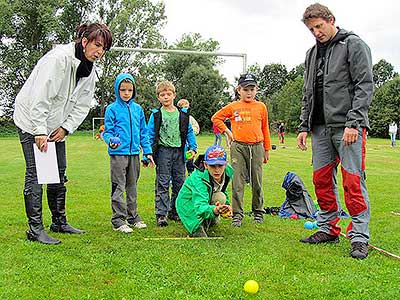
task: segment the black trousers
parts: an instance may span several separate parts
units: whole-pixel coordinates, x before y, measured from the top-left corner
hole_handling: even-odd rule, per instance
[[[26,212],[30,228],[33,233],[37,233],[43,229],[42,214],[42,185],[38,183],[33,146],[35,142],[33,135],[18,129],[19,136],[26,164],[25,179],[24,189],[23,193],[24,195]],[[65,199],[66,189],[64,183],[64,178],[66,167],[66,159],[65,142],[55,142],[57,156],[58,168],[60,179],[60,183],[47,185],[47,194],[49,206],[52,213],[53,222],[58,222],[61,220],[62,224],[66,222],[65,213]]]

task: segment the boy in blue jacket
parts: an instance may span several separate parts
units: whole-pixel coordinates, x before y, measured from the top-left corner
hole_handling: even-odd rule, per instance
[[[111,196],[111,204],[113,213],[111,221],[114,230],[125,233],[129,233],[133,231],[130,226],[138,228],[146,228],[147,226],[141,219],[137,213],[137,183],[140,172],[140,160],[139,156],[141,147],[143,151],[143,156],[147,158],[150,166],[154,167],[151,145],[149,141],[144,113],[142,107],[135,102],[136,92],[136,88],[135,81],[132,75],[123,73],[118,75],[115,82],[114,89],[116,97],[116,101],[106,107],[105,119],[104,142],[109,145],[108,150],[110,157],[110,171],[112,187]],[[124,200],[124,192],[126,192],[126,203]]]
[[[164,81],[157,85],[156,91],[158,99],[162,105],[160,109],[153,110],[148,123],[149,138],[152,146],[156,168],[155,197],[155,212],[157,225],[162,227],[168,225],[167,217],[172,220],[177,221],[181,221],[176,211],[175,202],[177,196],[185,180],[185,159],[186,147],[193,157],[196,153],[197,145],[195,135],[192,127],[189,121],[189,115],[186,108],[177,109],[174,104],[176,93],[174,85],[169,81]],[[169,187],[172,179],[172,196],[169,195]]]

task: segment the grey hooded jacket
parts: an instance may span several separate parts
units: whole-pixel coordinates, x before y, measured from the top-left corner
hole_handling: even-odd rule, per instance
[[[369,128],[368,109],[372,99],[374,86],[372,68],[372,60],[369,47],[356,35],[343,29],[339,29],[339,31],[330,43],[327,49],[325,56],[323,83],[323,109],[326,126],[331,127],[346,127],[355,128],[364,127]],[[305,67],[303,93],[299,132],[307,132],[312,130],[312,115],[314,107],[314,101],[316,93],[316,68],[317,46],[315,44],[307,53],[305,63]]]

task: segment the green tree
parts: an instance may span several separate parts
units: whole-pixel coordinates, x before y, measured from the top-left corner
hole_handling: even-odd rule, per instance
[[[220,75],[218,71],[214,69],[210,69],[202,65],[192,64],[187,68],[186,68],[182,78],[177,86],[177,100],[183,98],[187,99],[191,102],[190,109],[191,114],[198,122],[202,131],[208,131],[212,129],[211,117],[222,105],[227,103],[228,97],[227,92],[223,92],[227,89],[228,84],[224,78]]]
[[[96,11],[101,21],[109,26],[113,34],[113,46],[118,47],[141,48],[166,48],[166,43],[160,32],[166,21],[164,4],[160,2],[155,4],[149,0],[106,0],[97,2]],[[154,87],[161,75],[161,68],[160,64],[162,59],[159,55],[128,51],[110,51],[99,63],[101,77],[97,86],[96,96],[99,106],[91,112],[95,115],[103,116],[107,104],[115,100],[114,89],[114,82],[117,75],[122,72],[130,72],[136,77],[138,93],[137,102],[143,106],[148,116],[149,113],[148,109],[154,106],[154,97],[155,99]],[[87,119],[91,120],[91,115]]]
[[[0,66],[2,70],[0,74],[0,87],[4,94],[0,103],[3,109],[3,114],[7,116],[11,115],[13,111],[13,103],[16,95],[26,80],[40,57],[58,43],[64,43],[69,41],[74,31],[67,32],[66,29],[70,30],[78,25],[81,19],[85,17],[88,10],[91,6],[91,1],[74,0],[46,0],[24,1],[20,0],[8,1],[0,0]]]
[[[171,54],[166,56],[164,63],[165,79],[173,81],[177,89],[177,100],[184,98],[188,99],[191,103],[191,113],[199,123],[200,127],[207,130],[211,129],[211,117],[222,105],[227,103],[229,99],[227,91],[229,84],[219,73],[216,67],[222,60],[216,56],[202,55]],[[180,40],[170,47],[171,49],[190,50],[213,52],[218,51],[219,43],[212,39],[204,40],[199,33],[194,34],[184,34]]]
[[[301,107],[302,91],[304,80],[302,76],[297,76],[294,80],[290,80],[278,91],[272,96],[272,114],[273,118],[269,120],[271,124],[275,124],[279,122],[284,122],[287,131],[295,131],[297,128],[300,122],[299,120]]]
[[[291,80],[295,80],[298,76],[302,77],[304,76],[304,72],[305,68],[304,63],[302,63],[293,68],[288,74],[288,79]]]
[[[388,127],[389,123],[393,122],[400,123],[400,113],[399,109],[400,105],[400,77],[396,77],[392,80],[388,81],[376,90],[371,106],[369,110],[369,115],[370,125],[371,129],[369,133],[373,136],[387,137],[388,133]]]
[[[286,83],[288,74],[286,66],[281,64],[273,63],[271,64],[265,65],[260,75],[259,82],[260,87],[260,91],[267,99],[276,92],[280,90],[282,86]]]
[[[373,77],[375,85],[378,87],[382,86],[384,83],[390,80],[394,77],[396,73],[394,70],[394,66],[382,58],[379,62],[374,65],[373,66]]]

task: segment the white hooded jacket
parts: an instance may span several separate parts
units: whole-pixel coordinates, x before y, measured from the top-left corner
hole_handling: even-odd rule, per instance
[[[33,135],[47,135],[59,127],[63,127],[70,134],[76,130],[86,117],[90,109],[94,94],[96,81],[95,66],[93,68],[89,76],[81,78],[76,85],[76,74],[80,61],[75,56],[75,43],[72,43],[64,45],[60,45],[51,50],[40,59],[27,80],[18,94],[15,101],[15,108],[13,118],[16,125],[20,129]]]

